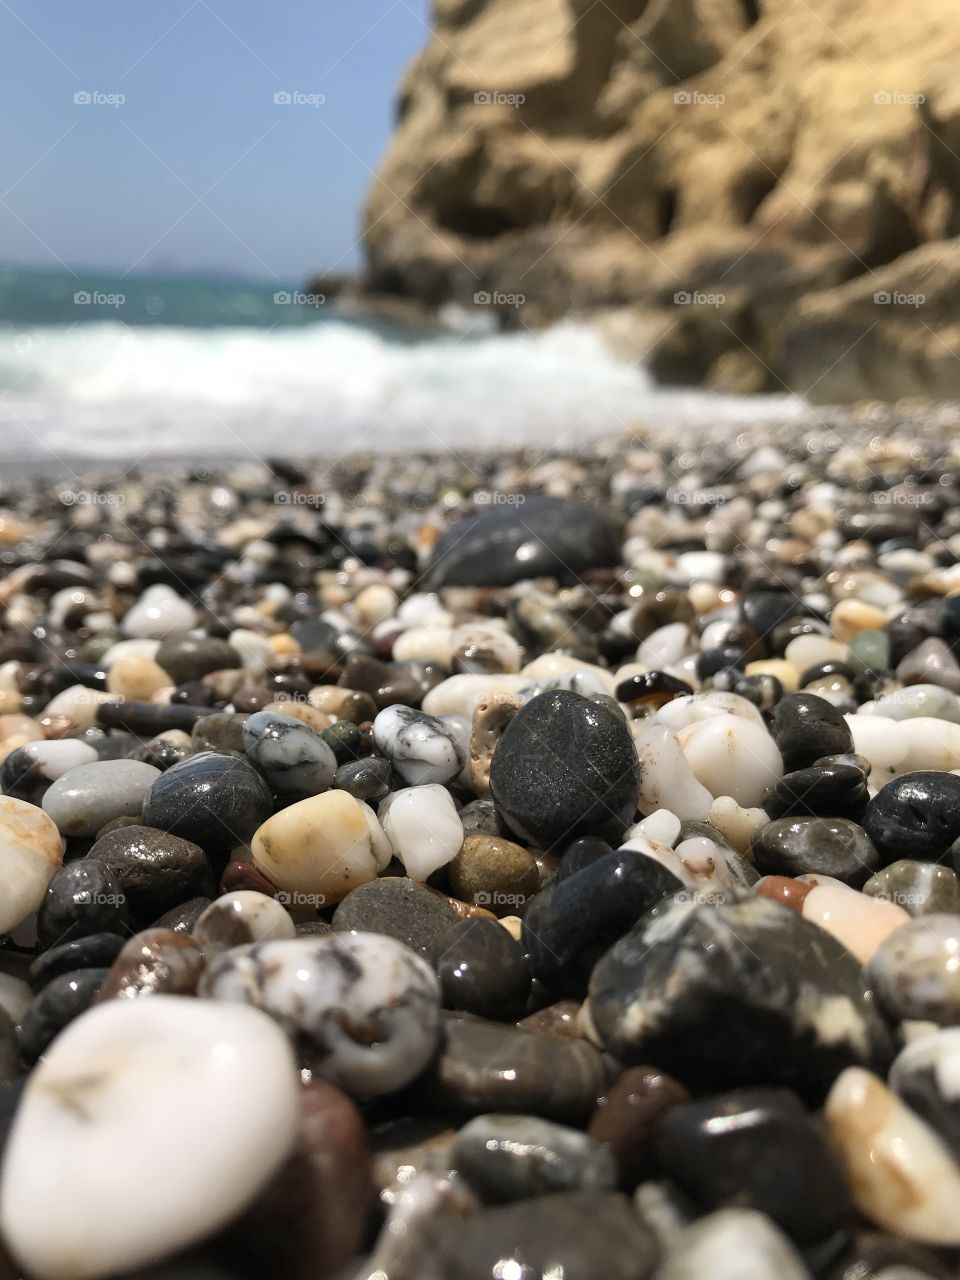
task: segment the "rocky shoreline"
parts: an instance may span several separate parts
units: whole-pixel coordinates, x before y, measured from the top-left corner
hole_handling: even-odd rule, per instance
[[[717,1280],[947,1280],[960,1254],[960,446],[956,408],[899,405],[770,425],[762,439],[729,425],[689,434],[649,428],[572,452],[518,451],[192,465],[8,479],[0,503],[0,1233],[0,1276],[44,1280],[534,1280]]]

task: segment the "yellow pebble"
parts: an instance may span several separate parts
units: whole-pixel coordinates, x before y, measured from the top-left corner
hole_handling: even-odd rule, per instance
[[[274,653],[278,656],[294,656],[301,653],[301,645],[288,633],[280,633],[268,637],[268,642]]]
[[[325,713],[306,703],[292,700],[278,700],[266,705],[263,710],[297,719],[319,732],[331,726],[337,717]]]
[[[20,710],[22,703],[22,696],[17,690],[10,690],[0,689],[0,714],[16,714]]]
[[[522,926],[522,922],[521,918],[515,915],[499,917],[498,923],[517,941],[520,941]]]
[[[849,644],[861,631],[882,629],[887,621],[886,611],[879,607],[857,599],[844,599],[837,603],[831,614],[830,621],[831,629],[838,640]]]
[[[116,696],[135,701],[150,701],[155,693],[159,690],[172,685],[171,677],[161,666],[151,659],[141,655],[132,654],[118,658],[109,671],[107,682],[108,691]]]
[[[782,659],[769,659],[751,662],[745,668],[745,674],[748,676],[768,674],[777,678],[781,683],[785,691],[789,693],[797,691],[799,683],[799,673],[793,664]]]

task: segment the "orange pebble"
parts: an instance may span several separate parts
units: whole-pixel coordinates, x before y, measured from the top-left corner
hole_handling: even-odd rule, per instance
[[[813,886],[789,877],[774,875],[770,875],[762,878],[756,885],[756,893],[802,913],[804,900],[811,891]]]

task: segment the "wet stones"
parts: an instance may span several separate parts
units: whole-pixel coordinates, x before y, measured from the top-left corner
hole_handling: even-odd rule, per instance
[[[850,730],[839,710],[826,700],[810,693],[800,692],[785,695],[776,705],[773,722],[773,734],[787,773],[808,767],[821,757],[846,753],[853,750],[853,742]]]
[[[159,770],[145,763],[131,760],[101,760],[71,769],[55,781],[43,795],[42,806],[65,836],[92,836],[107,823],[120,816],[139,813],[148,790],[155,780],[161,776]]]
[[[106,867],[120,886],[132,916],[145,925],[189,898],[213,895],[214,878],[207,856],[199,845],[154,827],[132,825],[115,829],[100,837],[91,849],[90,856]]]
[[[56,739],[29,742],[11,752],[0,762],[0,785],[4,794],[34,804],[39,804],[45,791],[63,774],[80,766],[94,762],[99,758],[93,747],[77,739]]]
[[[435,963],[444,1004],[448,1009],[461,1010],[491,1019],[508,1019],[522,1012],[530,989],[531,973],[521,948],[502,926],[489,919],[460,920],[444,932],[438,940]]]
[[[834,1152],[795,1094],[785,1089],[753,1088],[674,1106],[661,1115],[654,1134],[659,1168],[706,1211],[732,1206],[762,1211],[795,1240],[805,1245],[823,1241],[842,1228],[850,1209],[845,1177]]]
[[[287,800],[299,800],[320,794],[330,787],[337,769],[337,759],[333,751],[320,735],[307,725],[293,718],[262,711],[247,717],[242,729],[243,745],[249,760],[264,776],[273,791]]]
[[[671,1072],[687,1083],[742,1085],[773,1082],[796,1088],[802,1095],[819,1096],[846,1065],[868,1063],[886,1067],[893,1054],[889,1036],[866,993],[858,963],[839,942],[795,913],[766,899],[729,891],[718,905],[671,900],[650,914],[610,949],[594,968],[589,987],[591,1018],[606,1048],[624,1062],[648,1062]]]
[[[856,887],[861,887],[880,864],[875,848],[861,826],[848,819],[795,816],[776,820],[762,827],[752,845],[753,858],[758,871],[764,874],[791,876],[812,873],[829,876]]]
[[[463,844],[463,828],[452,797],[446,788],[436,783],[427,783],[394,791],[379,804],[378,813],[383,829],[393,851],[403,864],[408,876],[418,881],[424,881],[435,871],[451,862]]]
[[[494,836],[468,835],[450,864],[448,872],[450,890],[457,898],[488,908],[498,915],[516,914],[538,890],[541,876],[535,858],[525,849],[511,841]]]
[[[597,1099],[597,1106],[587,1126],[587,1133],[611,1152],[617,1164],[622,1185],[631,1187],[654,1171],[654,1151],[652,1137],[661,1116],[671,1108],[688,1100],[689,1095],[684,1087],[667,1074],[649,1066],[628,1067]]]
[[[448,726],[438,718],[402,705],[392,705],[380,711],[373,723],[373,737],[378,751],[390,760],[398,775],[411,786],[449,782],[458,775],[465,763],[465,756],[458,741]]]
[[[52,877],[43,896],[37,915],[37,934],[42,946],[50,947],[91,935],[106,932],[126,935],[129,930],[129,914],[125,896],[119,883],[107,866],[94,858],[87,857],[65,865]]]
[[[57,826],[47,814],[33,805],[11,796],[0,796],[0,878],[4,891],[0,898],[0,934],[12,931],[39,907],[43,901],[49,884],[61,865],[63,843]]]
[[[657,1273],[657,1280],[701,1280],[707,1276],[714,1280],[809,1280],[810,1273],[786,1236],[762,1214],[748,1209],[730,1208],[718,1211],[691,1224],[679,1233]]]
[[[268,1012],[291,1036],[308,1068],[354,1095],[379,1095],[393,1092],[409,1083],[423,1070],[435,1050],[439,1032],[440,997],[437,979],[424,960],[395,940],[372,933],[353,933],[306,939],[261,943],[227,952],[211,961],[201,980],[200,994],[208,999],[244,1002]]]
[[[635,810],[639,772],[632,740],[622,717],[580,695],[557,690],[533,697],[511,720],[494,754],[489,780],[493,797],[506,822],[523,838],[542,848],[565,842],[582,833],[620,838]]]
[[[155,656],[155,662],[168,673],[173,684],[181,685],[191,681],[197,681],[210,672],[240,667],[241,663],[239,653],[224,640],[214,636],[172,635],[161,641]]]
[[[124,938],[115,933],[98,933],[50,947],[32,962],[28,971],[28,979],[34,990],[39,990],[55,977],[80,969],[95,968],[109,968],[124,944]]]
[[[960,878],[950,868],[934,863],[919,862],[909,859],[901,859],[871,876],[863,886],[864,894],[900,905],[910,916],[917,917],[935,913],[960,913]]]
[[[108,972],[105,968],[96,967],[67,972],[51,979],[43,988],[24,1013],[19,1032],[21,1053],[25,1062],[32,1065],[39,1058],[62,1029],[87,1009],[99,991]]]
[[[185,933],[162,927],[155,927],[138,933],[125,944],[114,960],[99,992],[98,1002],[118,998],[130,999],[160,994],[193,996],[205,961],[197,943]]]
[[[142,815],[144,824],[170,833],[199,845],[207,852],[223,853],[248,841],[272,811],[272,801],[268,787],[258,772],[242,757],[205,752],[190,757],[158,777],[146,795]]]
[[[238,890],[223,894],[212,902],[198,918],[191,931],[194,940],[207,958],[236,946],[247,945],[256,942],[295,937],[296,931],[292,918],[280,901],[273,897],[253,890]]]
[[[929,914],[908,922],[889,935],[873,955],[868,971],[878,999],[892,1017],[952,1025],[960,1023],[960,915]]]
[[[457,913],[443,896],[406,877],[383,877],[353,890],[341,902],[333,915],[333,929],[338,932],[365,932],[382,934],[393,938],[432,962],[439,953],[439,941],[458,919]]]
[[[953,842],[960,834],[960,777],[947,773],[920,771],[903,775],[886,784],[870,802],[864,815],[863,826],[880,854],[883,865],[907,857],[937,862],[944,860]]]
[[[903,1101],[934,1130],[951,1149],[955,1159],[960,1160],[960,1028],[951,1028],[923,1036],[909,1043],[898,1056],[890,1070],[889,1085]]]
[[[616,1164],[607,1150],[585,1133],[535,1117],[491,1114],[476,1117],[463,1126],[453,1144],[451,1155],[453,1166],[487,1203],[509,1202],[555,1192],[576,1191],[609,1191],[615,1189],[617,1181]]]

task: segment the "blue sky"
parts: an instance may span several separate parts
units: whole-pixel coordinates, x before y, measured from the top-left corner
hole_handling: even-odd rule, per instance
[[[357,266],[361,202],[390,133],[395,90],[402,70],[428,39],[429,0],[82,0],[0,0],[0,38],[7,70],[0,81],[0,110],[5,123],[0,159],[0,261],[19,263],[150,270],[215,270],[273,279],[298,280],[317,268]]]

